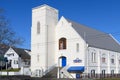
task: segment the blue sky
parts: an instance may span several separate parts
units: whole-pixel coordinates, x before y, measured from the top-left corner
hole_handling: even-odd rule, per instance
[[[84,24],[88,26],[104,32],[113,34],[114,37],[119,41],[120,41],[120,0],[0,0],[0,8],[6,9],[4,10],[6,11],[5,14],[6,18],[10,21],[11,25],[9,26],[18,34],[16,35],[21,36],[25,39],[25,43],[21,46],[19,47],[26,48],[30,49],[30,44],[31,24],[31,20],[32,22],[31,16],[31,12],[32,8],[45,4],[49,5],[59,10],[59,17],[64,16],[64,17],[80,23],[80,24]]]

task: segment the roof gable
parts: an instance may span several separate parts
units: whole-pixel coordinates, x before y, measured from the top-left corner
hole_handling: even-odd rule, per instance
[[[58,25],[62,25],[62,26],[66,24],[69,25],[68,21],[63,17],[65,16],[62,16],[58,22],[56,26],[57,28]]]
[[[17,55],[23,59],[30,59],[30,57],[29,53],[27,53],[31,51],[27,49],[18,48],[12,47],[2,44],[0,44],[0,55],[5,55],[5,53],[11,49],[13,49],[17,54]],[[27,52],[27,51],[28,51],[28,52]]]

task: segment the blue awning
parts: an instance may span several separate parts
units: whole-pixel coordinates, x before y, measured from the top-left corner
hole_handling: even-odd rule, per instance
[[[84,72],[85,67],[83,66],[71,66],[73,67],[69,67],[67,71],[70,72],[75,73],[79,73]]]

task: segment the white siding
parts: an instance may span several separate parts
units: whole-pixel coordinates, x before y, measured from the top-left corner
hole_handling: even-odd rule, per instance
[[[103,49],[96,48],[92,47],[89,47],[88,50],[88,55],[86,56],[90,56],[88,58],[88,71],[90,74],[92,69],[93,69],[97,72],[96,73],[100,74],[98,73],[102,73],[102,69],[103,71],[104,69],[106,74],[110,74],[112,69],[113,71],[114,69],[114,73],[118,73],[118,72],[120,69],[119,70],[120,66],[119,61],[120,57],[120,53],[116,52]],[[92,57],[92,52],[93,52],[96,51],[97,57],[96,55],[97,61],[96,62],[92,62],[92,60],[90,59],[92,59],[91,55]],[[105,57],[105,63],[102,62],[102,57]],[[111,63],[111,59],[114,59],[114,63]]]
[[[31,45],[32,43],[31,48],[31,69],[33,72],[38,69],[41,70],[42,68],[45,72],[46,69],[51,67],[51,66],[55,64],[55,53],[54,46],[55,48],[54,44],[55,40],[54,36],[55,34],[54,35],[55,31],[55,27],[57,23],[58,19],[58,12],[57,10],[50,7],[46,5],[42,6],[41,6],[33,9],[32,12],[32,26],[31,30],[32,28],[31,33],[32,33],[31,36]],[[38,20],[40,23],[40,34],[37,34],[37,24]]]
[[[67,59],[67,65],[72,66],[83,66],[85,65],[84,62],[85,61],[84,58],[85,53],[84,55],[85,51],[85,43],[84,41],[72,27],[71,23],[68,23],[64,17],[62,17],[56,27],[56,36],[55,34],[56,38],[56,46],[55,44],[56,48],[55,46],[56,50],[56,60],[55,60],[57,64],[58,62],[58,58],[62,56],[65,56]],[[67,49],[63,50],[59,50],[59,39],[62,38],[64,38],[62,37],[66,38],[67,42]],[[74,63],[73,60],[77,59],[75,58],[79,58],[79,59],[83,61],[80,63]],[[79,52],[76,52],[76,44],[79,43]],[[61,60],[60,63],[61,65]]]
[[[11,67],[14,68],[20,68],[21,61],[17,53],[11,48],[9,48],[9,50],[5,53],[4,57],[7,57],[8,61],[11,60],[12,62],[11,63]],[[15,61],[19,62],[17,63],[19,64],[15,64]]]

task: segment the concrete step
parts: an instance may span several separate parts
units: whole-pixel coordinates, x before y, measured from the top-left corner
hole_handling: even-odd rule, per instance
[[[41,78],[57,78],[57,67],[56,67],[53,69],[44,76]]]
[[[57,78],[58,67],[56,67],[53,69],[44,76],[41,78]],[[63,68],[60,67],[59,69],[61,70]]]

